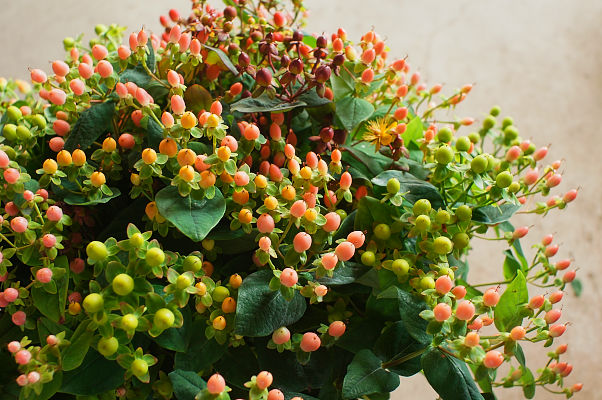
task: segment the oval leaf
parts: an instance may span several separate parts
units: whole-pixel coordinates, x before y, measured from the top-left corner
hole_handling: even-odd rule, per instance
[[[113,100],[93,105],[91,107],[80,114],[63,147],[67,150],[72,151],[77,148],[87,149],[92,144],[101,136],[112,130],[112,120],[115,114],[115,105]]]
[[[342,393],[344,399],[355,399],[364,396],[377,393],[389,393],[396,389],[399,384],[399,376],[382,368],[381,360],[370,350],[365,349],[358,352],[349,366],[343,382]]]
[[[523,274],[519,269],[515,278],[508,286],[502,295],[495,309],[495,325],[498,330],[502,332],[509,332],[512,328],[521,324],[524,316],[517,312],[521,306],[529,301],[527,283]]]
[[[353,132],[359,124],[370,117],[374,111],[374,106],[369,102],[367,100],[355,97],[344,97],[336,101],[336,114],[343,127],[349,132]]]

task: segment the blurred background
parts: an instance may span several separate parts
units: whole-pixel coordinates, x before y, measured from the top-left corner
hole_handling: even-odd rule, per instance
[[[570,288],[563,302],[563,321],[572,324],[558,343],[569,342],[568,359],[574,366],[573,373],[565,380],[571,384],[581,380],[585,385],[577,399],[602,399],[600,379],[602,348],[601,342],[602,314],[600,301],[602,236],[602,187],[601,134],[599,130],[602,104],[602,50],[601,42],[602,0],[529,0],[482,1],[390,0],[305,0],[310,11],[308,32],[328,34],[343,26],[352,40],[358,40],[362,34],[373,28],[388,42],[391,58],[407,56],[410,64],[430,85],[441,82],[449,93],[467,83],[473,83],[475,88],[455,112],[458,117],[475,117],[478,124],[493,105],[500,105],[503,116],[512,116],[523,138],[530,139],[540,146],[552,144],[547,160],[563,159],[563,181],[556,193],[560,194],[571,188],[580,188],[578,200],[563,211],[554,211],[546,218],[533,217],[519,218],[515,225],[534,225],[522,246],[527,248],[548,233],[555,234],[555,242],[561,244],[557,258],[573,258],[584,288],[582,297],[576,298]],[[2,0],[0,19],[0,76],[29,79],[28,66],[50,70],[50,61],[64,56],[61,41],[65,36],[92,35],[95,23],[128,25],[128,32],[144,27],[160,32],[158,16],[175,7],[183,14],[189,8],[190,0],[105,0],[101,1],[59,0],[40,2]],[[491,282],[502,277],[502,247],[481,240],[470,259],[472,282]],[[403,379],[392,399],[436,399],[436,394],[430,389],[423,375]],[[543,366],[545,353],[538,344],[526,348],[528,362],[533,370]],[[521,399],[522,391],[498,390],[498,399]],[[538,389],[536,399],[562,398]],[[468,126],[459,131],[467,135],[471,130]]]

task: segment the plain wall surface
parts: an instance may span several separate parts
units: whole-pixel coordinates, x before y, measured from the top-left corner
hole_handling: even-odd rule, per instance
[[[455,114],[461,117],[470,116],[482,120],[492,105],[501,105],[503,115],[512,116],[523,137],[542,145],[552,144],[548,160],[563,158],[561,193],[573,187],[580,187],[578,200],[563,211],[554,211],[545,218],[522,216],[515,225],[534,225],[524,242],[525,248],[538,241],[546,233],[554,233],[556,242],[561,244],[558,258],[573,257],[585,290],[581,298],[576,298],[570,289],[562,302],[563,320],[572,324],[558,343],[569,342],[569,350],[565,359],[574,365],[574,372],[565,380],[570,383],[581,381],[586,385],[576,399],[602,399],[600,372],[602,313],[599,301],[600,269],[602,209],[600,146],[600,126],[602,99],[602,0],[506,0],[502,2],[491,0],[470,1],[400,0],[310,0],[305,3],[311,11],[307,28],[309,32],[330,33],[343,26],[353,41],[373,27],[389,43],[391,57],[407,57],[410,63],[429,84],[443,83],[448,93],[466,83],[475,83],[474,89]],[[28,78],[27,67],[38,67],[50,70],[49,62],[64,55],[61,39],[83,32],[90,36],[96,23],[128,25],[128,33],[143,26],[159,32],[158,16],[169,8],[177,8],[184,14],[191,3],[186,0],[112,0],[94,1],[56,0],[43,2],[0,0],[0,47],[3,55],[0,61],[0,76]],[[502,248],[483,241],[474,241],[479,248],[470,258],[472,282],[487,282],[501,278]],[[404,378],[392,399],[432,399],[436,397],[421,374],[411,378]],[[539,345],[527,346],[527,358],[533,370],[543,366],[545,353]],[[521,391],[499,389],[499,399],[522,399]],[[536,399],[564,398],[538,389]],[[459,134],[468,134],[472,129],[463,127]]]

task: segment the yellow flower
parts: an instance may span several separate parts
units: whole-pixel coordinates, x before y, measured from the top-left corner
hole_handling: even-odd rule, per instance
[[[388,118],[383,117],[369,122],[367,126],[367,130],[363,136],[363,140],[369,142],[375,146],[377,152],[381,146],[387,146],[396,138],[395,129],[398,123],[394,121],[389,122]]]

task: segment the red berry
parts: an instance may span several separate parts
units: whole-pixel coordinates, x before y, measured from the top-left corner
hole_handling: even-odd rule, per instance
[[[275,12],[273,18],[274,16],[274,25],[279,28],[284,26],[286,22],[286,18],[283,13],[279,12]]]
[[[62,137],[56,136],[58,137],[54,137],[49,140],[49,146],[51,150],[57,153],[61,151],[64,147],[64,140]]]
[[[92,47],[92,56],[97,60],[103,60],[107,57],[108,53],[108,51],[106,47],[100,44],[97,44]]]
[[[531,298],[529,302],[529,308],[534,309],[532,310],[538,309],[542,306],[545,300],[545,299],[543,296],[539,295]]]
[[[469,320],[474,316],[475,312],[475,307],[473,303],[469,301],[463,301],[457,305],[456,312],[456,317],[460,320],[468,321]]]
[[[471,324],[467,325],[467,328],[471,330],[480,330],[483,326],[483,320],[482,322],[481,318],[475,318]]]
[[[45,234],[42,238],[42,242],[45,247],[47,248],[51,248],[55,246],[57,241],[56,237],[52,234]]]
[[[26,375],[24,374],[20,374],[16,379],[17,384],[20,386],[26,386],[29,382]]]
[[[70,269],[73,273],[78,274],[79,274],[83,271],[85,267],[85,263],[83,259],[81,258],[74,258],[70,263]]]
[[[286,268],[281,272],[280,279],[281,284],[287,287],[291,287],[293,286],[297,283],[298,279],[298,275],[296,271],[294,269],[290,268]]]
[[[284,394],[279,390],[277,389],[273,389],[269,391],[267,398],[267,400],[285,400]]]
[[[300,345],[301,350],[305,352],[312,352],[318,350],[321,344],[321,341],[317,334],[312,332],[308,332],[303,335]]]
[[[578,192],[576,189],[572,189],[565,193],[565,194],[563,197],[564,202],[568,203],[573,201],[576,199]]]
[[[576,383],[572,386],[571,390],[574,392],[578,392],[582,390],[583,386],[583,384],[581,383]]]
[[[559,246],[560,245],[551,245],[547,247],[546,248],[544,251],[545,256],[548,257],[552,257],[558,252]]]
[[[13,302],[19,297],[19,293],[17,289],[13,288],[6,288],[4,292],[4,298],[8,303],[12,303]]]
[[[33,82],[38,83],[42,83],[46,82],[47,78],[47,76],[45,72],[39,69],[32,69],[30,73],[31,79]]]
[[[9,168],[4,171],[3,175],[6,182],[10,184],[14,184],[18,181],[20,177],[20,173],[17,169],[13,168]]]
[[[556,324],[558,325],[554,325],[550,326],[549,331],[549,336],[554,338],[557,337],[561,336],[565,331],[566,329],[566,325],[562,324]]]
[[[298,218],[302,217],[307,209],[305,201],[301,200],[297,200],[291,207],[290,212],[293,217]]]
[[[285,327],[281,327],[273,332],[272,337],[273,342],[278,345],[283,344],[289,341],[291,335],[289,330]]]
[[[55,60],[52,64],[52,69],[53,71],[57,76],[62,77],[66,76],[69,72],[69,67],[64,61],[60,60]]]
[[[474,347],[478,345],[479,345],[480,337],[476,332],[468,332],[465,337],[464,344],[469,347]]]
[[[440,303],[435,306],[433,310],[435,319],[440,322],[442,322],[446,320],[450,317],[452,312],[451,308],[448,304],[444,303]]]
[[[504,359],[503,355],[499,352],[495,350],[491,350],[486,353],[484,358],[483,361],[483,365],[487,368],[493,368],[491,369],[497,368],[503,363]]]
[[[66,101],[66,94],[63,90],[54,88],[48,93],[48,100],[54,104],[57,105],[64,105]]]
[[[514,232],[513,233],[513,239],[519,239],[527,235],[529,230],[529,227],[525,226],[517,228],[516,228]]]
[[[53,273],[51,269],[49,268],[42,268],[36,272],[36,278],[39,282],[44,283],[49,283],[52,279]]]
[[[545,238],[542,239],[542,243],[544,246],[548,246],[553,240],[553,235],[551,234],[549,234],[543,237]]]
[[[558,291],[551,293],[549,297],[550,302],[553,304],[557,303],[561,301],[563,297],[563,292],[561,291]]]
[[[262,214],[257,220],[257,227],[260,233],[270,233],[274,230],[275,224],[273,219],[271,215],[267,214]]]
[[[14,353],[18,352],[21,348],[21,346],[20,342],[16,341],[11,341],[7,346],[8,349],[10,353]]]
[[[26,321],[26,316],[25,312],[21,311],[16,311],[12,316],[12,321],[15,325],[20,326],[24,325]]]
[[[11,220],[11,227],[13,231],[18,233],[22,233],[26,231],[28,226],[28,221],[23,217],[16,217]]]
[[[210,394],[218,394],[222,393],[225,389],[226,384],[224,379],[220,374],[216,373],[209,378],[207,382],[207,390],[208,390]]]
[[[453,286],[453,282],[449,276],[445,275],[438,278],[435,283],[435,288],[438,293],[442,294],[446,294],[451,290]]]
[[[31,359],[31,353],[27,350],[24,349],[19,351],[15,354],[15,361],[20,365],[24,365],[28,364]]]
[[[346,327],[345,323],[341,321],[334,321],[329,325],[328,332],[329,335],[335,337],[339,337],[343,335],[345,333]]]
[[[571,282],[575,279],[576,275],[576,271],[574,270],[570,270],[564,273],[562,280],[563,278],[563,282],[567,283]]]
[[[327,270],[331,270],[335,268],[337,263],[338,263],[338,257],[333,253],[327,253],[323,255],[322,254],[321,260],[322,266]]]

